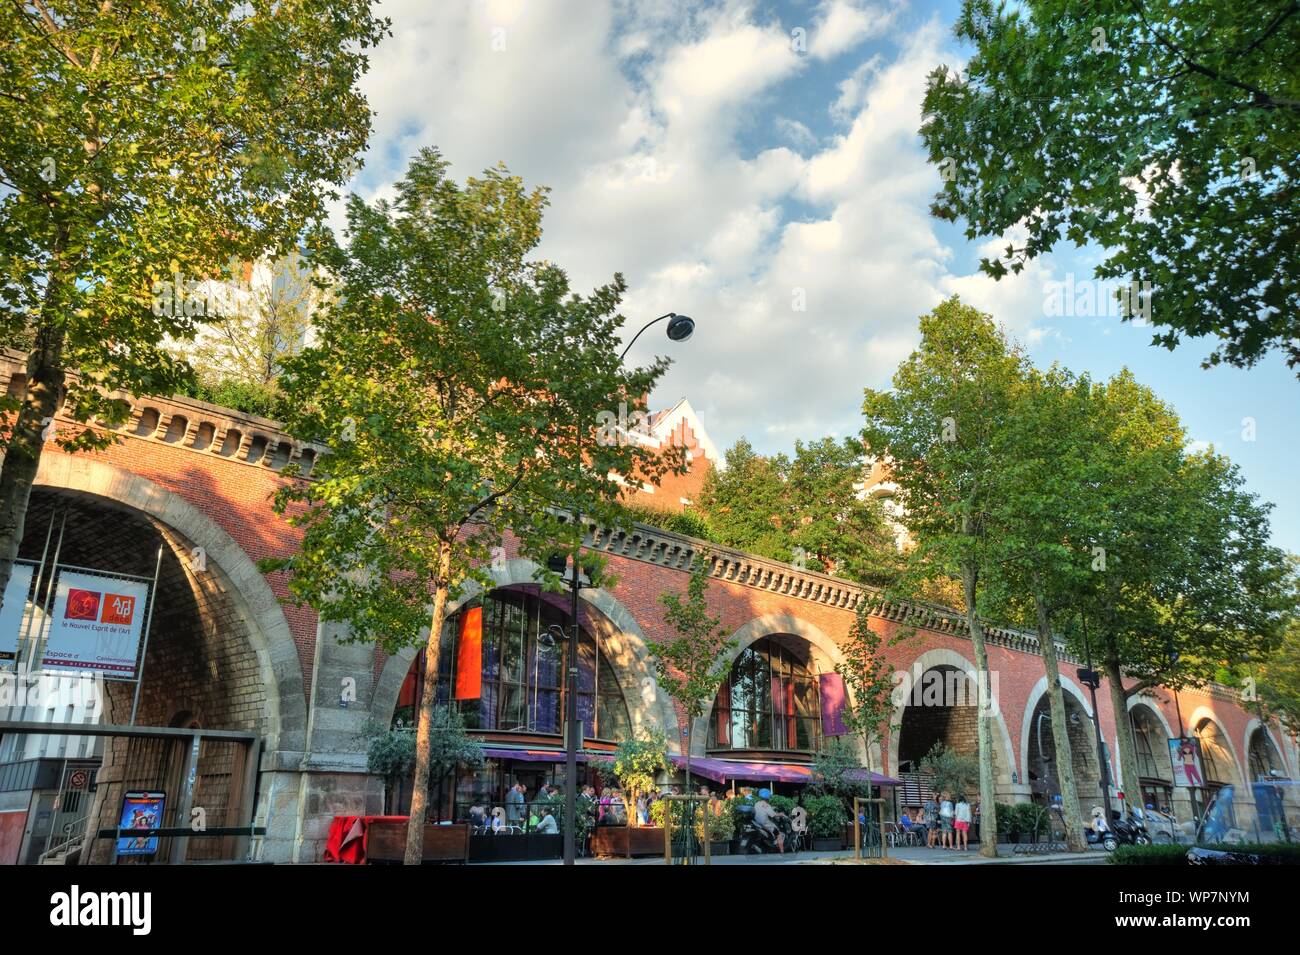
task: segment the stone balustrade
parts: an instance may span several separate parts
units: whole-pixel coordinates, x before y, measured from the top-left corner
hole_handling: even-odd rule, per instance
[[[309,477],[324,450],[321,446],[297,440],[285,432],[277,422],[258,416],[220,407],[195,399],[179,396],[168,398],[140,397],[118,394],[132,406],[126,424],[112,430],[126,437],[172,445],[192,451],[278,472],[290,464],[297,464],[301,477]],[[22,395],[26,381],[25,354],[7,348],[0,356],[0,389],[13,396]],[[56,423],[77,426],[71,419],[56,414]]]

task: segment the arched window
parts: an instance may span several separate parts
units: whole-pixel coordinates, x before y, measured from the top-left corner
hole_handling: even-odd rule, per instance
[[[1136,752],[1138,772],[1143,804],[1163,808],[1171,805],[1173,792],[1172,781],[1172,770],[1167,748],[1167,737],[1161,725],[1147,706],[1138,704],[1129,712]]]
[[[546,632],[554,623],[569,629],[569,616],[558,599],[534,587],[499,589],[462,607],[447,619],[442,636],[436,701],[441,705],[451,702],[459,707],[468,728],[483,731],[558,734],[562,731],[564,707],[564,661],[566,643],[547,640]],[[620,740],[631,736],[631,720],[616,674],[589,631],[581,630],[578,654],[577,707],[585,738]],[[394,718],[412,721],[424,659],[421,651],[404,686]]]
[[[807,644],[790,637],[764,637],[740,651],[717,695],[710,720],[707,747],[712,750],[755,749],[811,752],[819,749],[821,734],[820,703],[818,680],[811,668]]]
[[[1206,717],[1197,727],[1195,732],[1200,741],[1205,779],[1208,786],[1214,787],[1231,783],[1233,779],[1231,754],[1224,741],[1218,724]]]
[[[1250,776],[1252,781],[1272,780],[1285,773],[1278,753],[1270,737],[1263,727],[1257,727],[1252,734],[1249,745],[1249,759]]]

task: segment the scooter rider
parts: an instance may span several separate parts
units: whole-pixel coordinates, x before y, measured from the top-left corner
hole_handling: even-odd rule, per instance
[[[769,789],[761,789],[758,794],[759,798],[754,807],[754,824],[768,833],[775,843],[779,852],[784,853],[784,835],[777,823],[778,819],[784,820],[788,818],[786,814],[777,811],[768,800],[772,795]]]

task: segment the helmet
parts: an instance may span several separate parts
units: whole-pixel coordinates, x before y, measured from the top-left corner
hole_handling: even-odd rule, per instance
[[[758,794],[759,798],[765,800],[770,798],[772,794],[769,789],[764,788],[759,790]]]

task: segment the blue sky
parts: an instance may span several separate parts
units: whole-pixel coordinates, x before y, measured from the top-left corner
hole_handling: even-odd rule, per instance
[[[930,219],[927,209],[940,178],[925,160],[916,131],[926,72],[939,64],[959,66],[967,54],[950,32],[959,4],[898,0],[808,0],[690,3],[679,0],[446,0],[385,0],[380,9],[394,21],[394,35],[380,47],[364,85],[377,116],[367,163],[353,187],[368,198],[387,193],[416,148],[437,144],[462,178],[500,160],[530,183],[552,188],[541,255],[566,267],[576,288],[589,289],[622,271],[631,287],[623,310],[631,327],[671,309],[697,317],[698,334],[683,346],[645,335],[629,359],[669,353],[676,362],[653,397],[659,407],[689,395],[718,447],[745,435],[763,452],[786,450],[798,439],[856,432],[863,386],[881,387],[917,341],[916,318],[953,292],[995,315],[1041,365],[1056,361],[1103,379],[1125,365],[1179,411],[1192,441],[1211,443],[1241,465],[1252,490],[1275,503],[1274,540],[1300,553],[1300,500],[1291,486],[1300,466],[1300,380],[1274,357],[1249,370],[1199,367],[1212,346],[1191,340],[1172,353],[1149,345],[1153,331],[1075,306],[1066,315],[1048,305],[1054,282],[1090,282],[1098,251],[1063,248],[997,284],[977,272],[981,247],[998,239],[967,242],[960,228]],[[1243,439],[1243,419],[1253,420],[1254,440]]]

